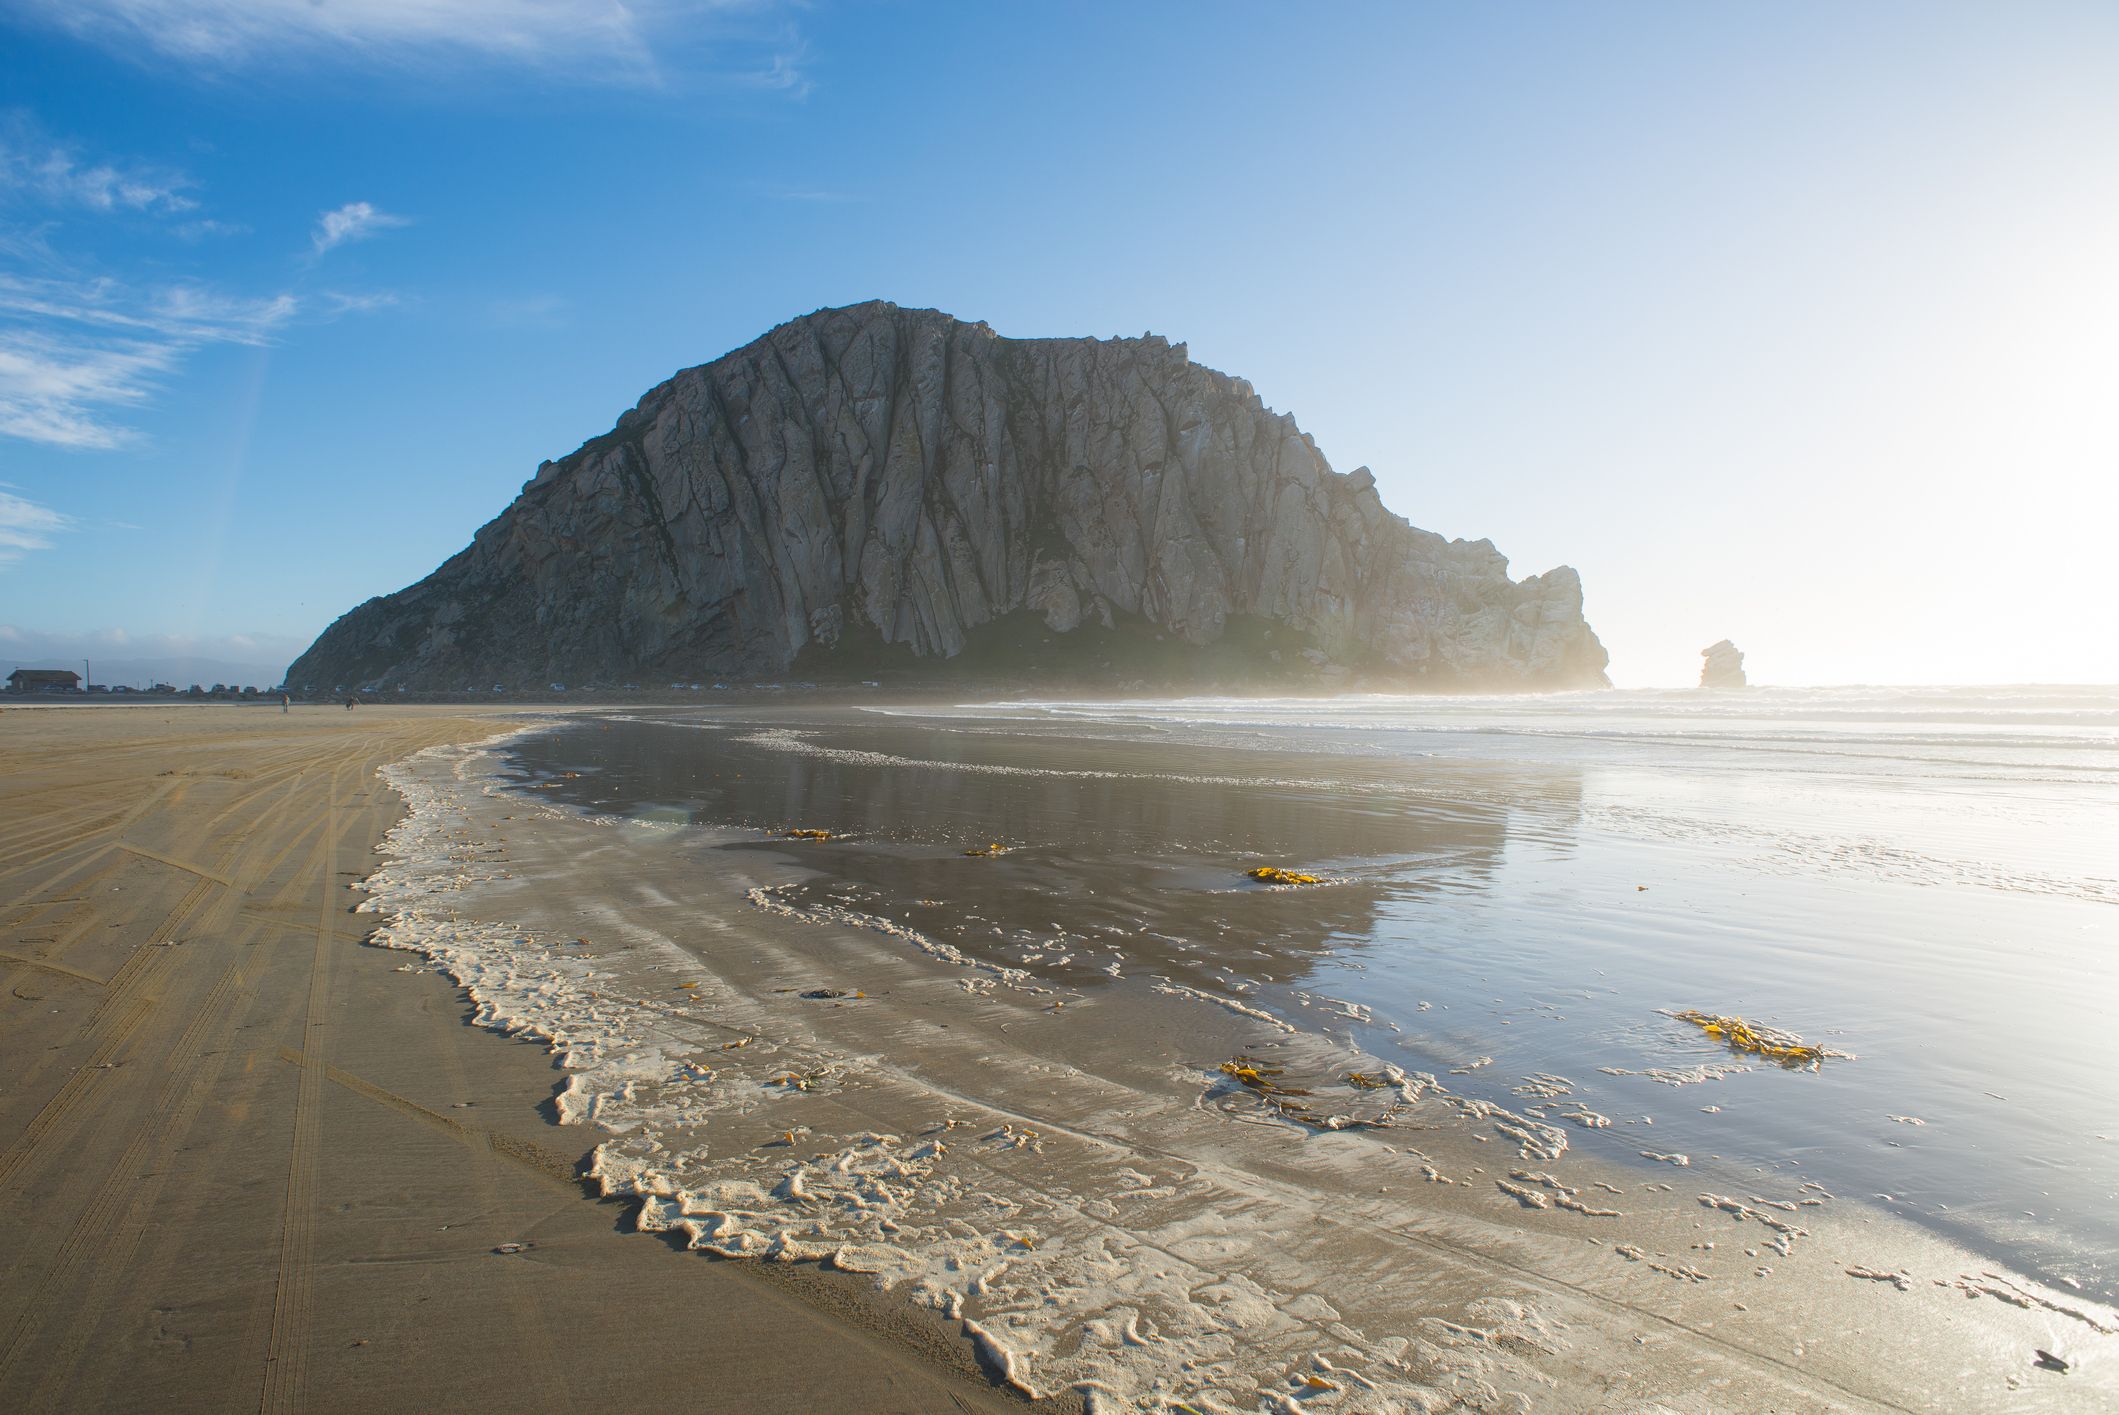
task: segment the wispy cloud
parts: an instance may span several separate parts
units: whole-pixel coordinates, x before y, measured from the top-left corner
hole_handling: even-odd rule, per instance
[[[536,294],[491,300],[486,307],[487,320],[496,327],[512,329],[548,329],[561,327],[568,305],[563,298],[553,294]]]
[[[360,292],[326,291],[319,298],[319,311],[324,318],[333,318],[350,314],[367,314],[395,308],[404,302],[394,292]]]
[[[0,436],[68,449],[105,449],[124,445],[135,438],[121,414],[144,403],[194,352],[212,345],[264,345],[295,321],[320,322],[394,306],[398,297],[385,292],[241,295],[199,281],[176,279],[128,281],[82,274],[54,242],[80,214],[138,213],[164,219],[159,228],[179,240],[192,241],[247,229],[199,214],[188,177],[141,163],[79,157],[75,145],[51,137],[26,114],[0,114],[0,255],[40,274],[0,271]],[[405,221],[363,201],[321,215],[313,239],[317,254]]]
[[[255,298],[229,295],[198,283],[176,283],[141,292],[111,279],[79,280],[46,279],[0,274],[0,319],[59,323],[193,344],[224,342],[262,344],[301,307],[296,297],[287,293]]]
[[[815,86],[804,67],[808,56],[807,46],[798,39],[792,39],[786,46],[772,53],[764,66],[741,76],[746,85],[754,88],[784,92],[795,98],[806,98]]]
[[[618,68],[633,77],[653,72],[644,26],[663,17],[738,6],[710,0],[466,0],[159,0],[16,0],[19,6],[50,23],[132,58],[149,53],[195,65],[232,69],[294,56],[430,64],[440,51],[521,65],[574,67],[588,74]]]
[[[320,214],[312,238],[315,253],[321,255],[343,244],[365,239],[381,231],[409,225],[409,219],[383,211],[366,201],[356,201]]]
[[[46,134],[24,114],[11,114],[0,120],[0,193],[19,201],[25,198],[47,206],[101,212],[183,213],[195,209],[197,202],[185,192],[195,184],[181,173],[144,164],[84,158],[77,149]]]
[[[172,228],[175,235],[186,242],[197,242],[213,237],[231,237],[249,234],[251,228],[246,224],[205,218],[181,223]]]
[[[0,435],[63,448],[96,449],[123,446],[133,434],[114,414],[144,402],[189,353],[211,344],[263,345],[298,314],[302,305],[291,293],[259,298],[235,297],[192,283],[139,291],[113,281],[65,281],[0,275]]]
[[[10,484],[0,482],[0,568],[11,566],[26,553],[51,548],[51,536],[71,529],[75,523],[72,518],[49,507],[33,502],[6,489]]]

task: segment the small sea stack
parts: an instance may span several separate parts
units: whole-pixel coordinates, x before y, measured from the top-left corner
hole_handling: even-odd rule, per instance
[[[1741,688],[1748,685],[1743,666],[1744,655],[1730,640],[1724,639],[1702,650],[1703,664],[1699,686],[1704,689]]]

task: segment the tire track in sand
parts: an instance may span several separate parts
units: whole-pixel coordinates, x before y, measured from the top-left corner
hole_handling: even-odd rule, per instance
[[[84,1299],[74,1302],[71,1325],[26,1408],[51,1410],[64,1393],[98,1323],[108,1311],[166,1177],[170,1150],[189,1130],[210,1091],[206,1049],[219,1053],[241,1010],[229,1002],[244,998],[244,960],[239,958],[222,973],[173,1047],[174,1069],[156,1097],[151,1117],[109,1172],[57,1252],[0,1350],[0,1391],[7,1388],[17,1362],[56,1310],[49,1295],[101,1246],[99,1262]]]
[[[318,885],[319,910],[302,1038],[305,1063],[300,1069],[284,1207],[278,1271],[259,1404],[261,1415],[283,1415],[301,1408],[314,1280],[312,1253],[321,1138],[321,1094],[324,1081],[323,1025],[328,989],[333,917],[332,898],[338,842],[338,768],[333,769],[329,783]]]

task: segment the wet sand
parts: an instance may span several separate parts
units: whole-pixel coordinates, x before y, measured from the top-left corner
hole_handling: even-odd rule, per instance
[[[976,1371],[968,1340],[877,1302],[853,1278],[701,1259],[629,1230],[625,1209],[586,1197],[577,1169],[603,1132],[553,1121],[554,1066],[545,1049],[468,1025],[456,987],[362,942],[374,921],[348,912],[377,842],[404,809],[375,769],[431,745],[486,738],[501,724],[450,708],[66,707],[0,712],[0,1409],[21,1411],[572,1410],[605,1403],[707,1410],[915,1411],[1020,1408]]]
[[[2040,1285],[1878,1206],[1762,1171],[1751,1178],[1605,1163],[1565,1144],[1573,1120],[1496,1108],[1354,1049],[1347,1034],[1286,1027],[1228,992],[1173,978],[1094,988],[1007,965],[833,898],[778,830],[702,827],[685,808],[586,814],[528,790],[500,753],[448,750],[412,762],[392,776],[416,807],[373,885],[386,940],[466,985],[483,1025],[552,1044],[569,1074],[560,1112],[620,1130],[592,1163],[605,1193],[645,1201],[641,1222],[707,1251],[862,1272],[904,1309],[941,1315],[976,1343],[988,1368],[1022,1391],[1104,1409],[2106,1409],[2115,1399],[2113,1314],[2080,1296]],[[917,878],[1009,867],[936,840]],[[1221,1069],[1241,1058],[1306,1096],[1260,1096]],[[2036,1369],[2037,1350],[2065,1351],[2068,1374]],[[961,908],[937,885],[931,909]]]
[[[745,1411],[1016,1409],[1030,1390],[1057,1408],[1331,1409],[2101,1410],[2119,1400],[2105,1309],[2026,1280],[1854,1196],[1644,1173],[1554,1145],[1572,1123],[1484,1108],[1326,1033],[1275,1026],[1205,976],[1090,988],[1008,971],[832,905],[796,846],[748,832],[562,809],[511,784],[486,740],[510,723],[460,710],[20,709],[0,714],[0,982],[0,1407],[12,1409],[569,1409],[611,1400]],[[1290,1120],[1218,1068],[1242,1055],[1281,1072],[1303,1114],[1389,1119],[1375,1131]],[[924,869],[1007,867],[937,844]],[[2041,1346],[2073,1360],[2066,1376],[2032,1368]]]

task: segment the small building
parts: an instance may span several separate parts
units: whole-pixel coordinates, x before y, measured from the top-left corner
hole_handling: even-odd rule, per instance
[[[44,692],[76,692],[80,690],[81,675],[70,670],[17,668],[8,676],[8,692],[17,693]]]

